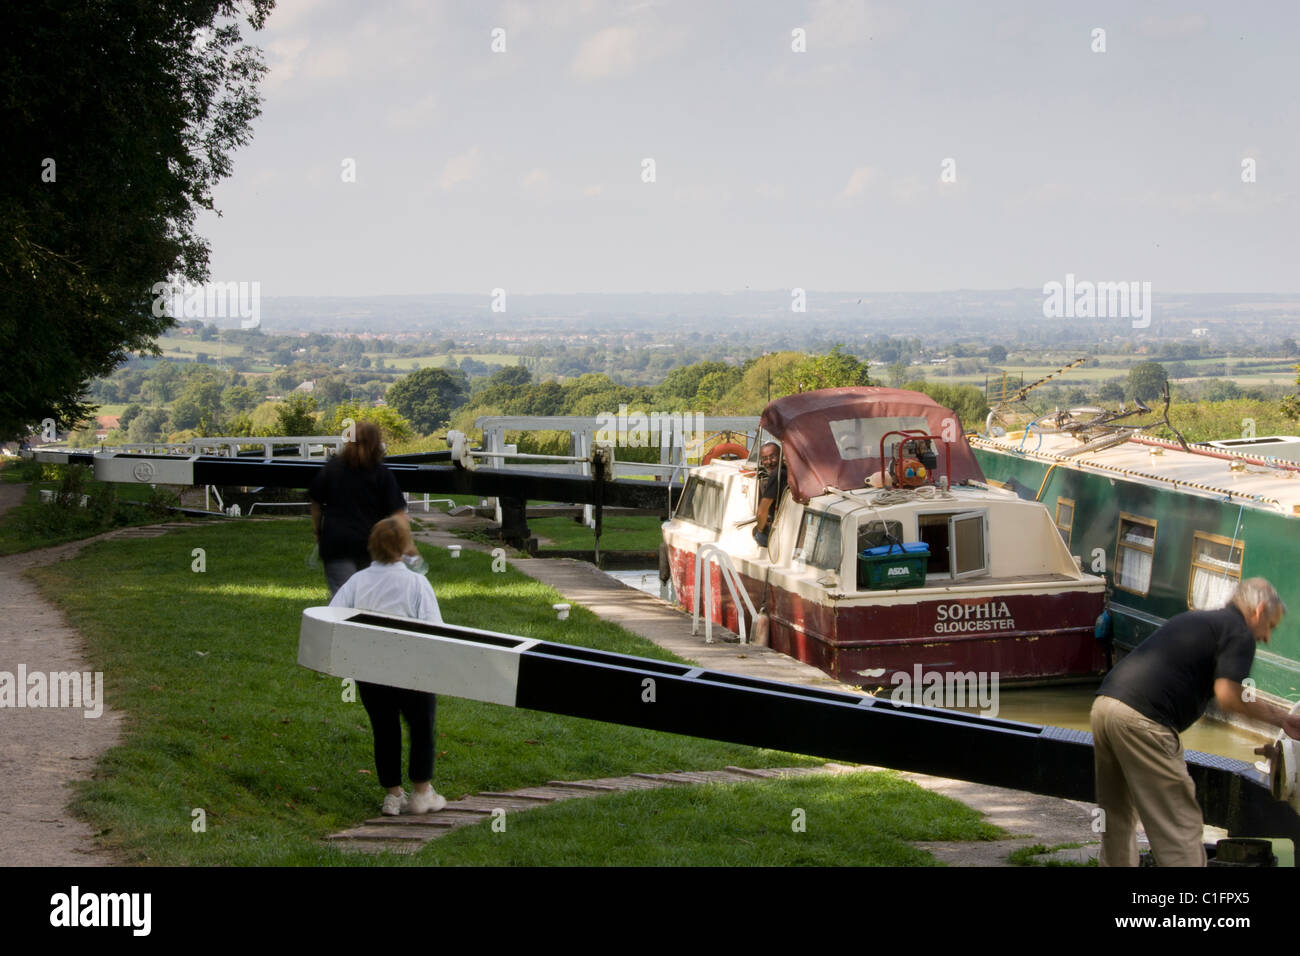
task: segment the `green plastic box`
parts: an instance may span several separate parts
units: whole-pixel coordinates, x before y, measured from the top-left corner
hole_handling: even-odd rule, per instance
[[[929,555],[928,545],[922,542],[882,546],[865,550],[858,555],[858,589],[875,590],[914,588],[924,586]]]

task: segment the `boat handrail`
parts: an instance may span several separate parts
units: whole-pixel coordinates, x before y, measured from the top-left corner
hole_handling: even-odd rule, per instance
[[[757,618],[757,613],[728,553],[715,543],[703,543],[696,553],[694,576],[693,613],[692,635],[697,635],[699,631],[702,571],[711,559],[717,561],[723,581],[727,586],[737,610],[739,636],[742,643],[748,643],[748,631],[745,625],[744,607],[748,608],[752,620]],[[705,600],[705,644],[713,644],[712,631],[713,596],[711,587],[706,589]]]

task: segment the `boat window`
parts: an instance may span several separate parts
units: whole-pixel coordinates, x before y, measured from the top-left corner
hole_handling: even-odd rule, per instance
[[[1225,606],[1234,589],[1241,579],[1244,543],[1221,536],[1195,531],[1194,536],[1188,594],[1188,608],[1196,610],[1217,609]]]
[[[1058,497],[1057,504],[1055,523],[1065,543],[1069,547],[1071,542],[1075,503],[1072,499]]]
[[[841,532],[840,519],[823,511],[818,512],[807,510],[804,514],[797,546],[802,552],[807,563],[826,570],[839,571],[841,567]]]
[[[858,418],[832,421],[828,424],[842,460],[857,460],[879,457],[881,439],[889,432],[903,430],[918,430],[925,435],[930,433],[929,423],[924,416],[898,416],[866,419]],[[899,436],[892,436],[887,446],[887,450],[900,440]]]
[[[722,487],[720,483],[693,476],[689,480],[682,494],[675,516],[681,519],[715,531],[721,531],[722,525],[724,500]]]
[[[863,523],[859,525],[858,534],[858,552],[871,548],[893,543],[901,543],[903,539],[903,531],[902,522],[893,520],[887,521],[876,520]]]
[[[953,578],[959,578],[985,574],[988,566],[985,530],[986,514],[981,511],[954,515],[950,518],[951,538],[954,543],[953,554]]]
[[[918,515],[918,538],[929,545],[928,577],[955,578],[972,577],[988,573],[987,532],[987,514],[983,510],[957,513],[935,513]]]
[[[1154,548],[1157,524],[1154,520],[1121,513],[1120,517],[1115,561],[1114,582],[1116,587],[1143,596],[1149,592],[1152,574]]]

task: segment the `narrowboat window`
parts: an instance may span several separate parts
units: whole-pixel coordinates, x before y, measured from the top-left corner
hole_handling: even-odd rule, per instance
[[[1115,587],[1144,596],[1150,591],[1156,530],[1156,521],[1122,513],[1120,518],[1116,553],[1114,579]]]
[[[1075,502],[1070,498],[1058,497],[1055,523],[1067,547],[1071,544],[1073,518],[1074,516]]]
[[[1244,543],[1221,536],[1196,531],[1194,535],[1188,594],[1188,608],[1196,610],[1217,609],[1225,606],[1234,589],[1241,579]]]
[[[807,563],[826,570],[840,571],[842,558],[840,518],[830,515],[826,512],[816,512],[808,510],[804,514],[797,546],[803,553]]]
[[[722,528],[723,506],[724,500],[722,487],[719,483],[693,476],[688,481],[678,505],[675,517],[719,532]]]

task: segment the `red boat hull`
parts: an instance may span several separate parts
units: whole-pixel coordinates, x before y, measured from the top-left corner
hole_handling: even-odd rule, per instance
[[[917,664],[927,672],[996,672],[1001,682],[1028,682],[1090,677],[1105,672],[1104,648],[1094,637],[1094,623],[1104,608],[1104,594],[1084,591],[1038,594],[1021,592],[979,597],[942,596],[895,604],[821,604],[742,574],[742,579],[756,609],[765,605],[770,619],[770,645],[776,650],[816,667],[844,683],[870,687],[887,686],[896,672],[912,675]],[[695,552],[668,547],[674,590],[682,607],[690,610],[694,598]],[[738,616],[715,562],[710,562],[703,575],[713,593],[714,621],[737,632]]]

